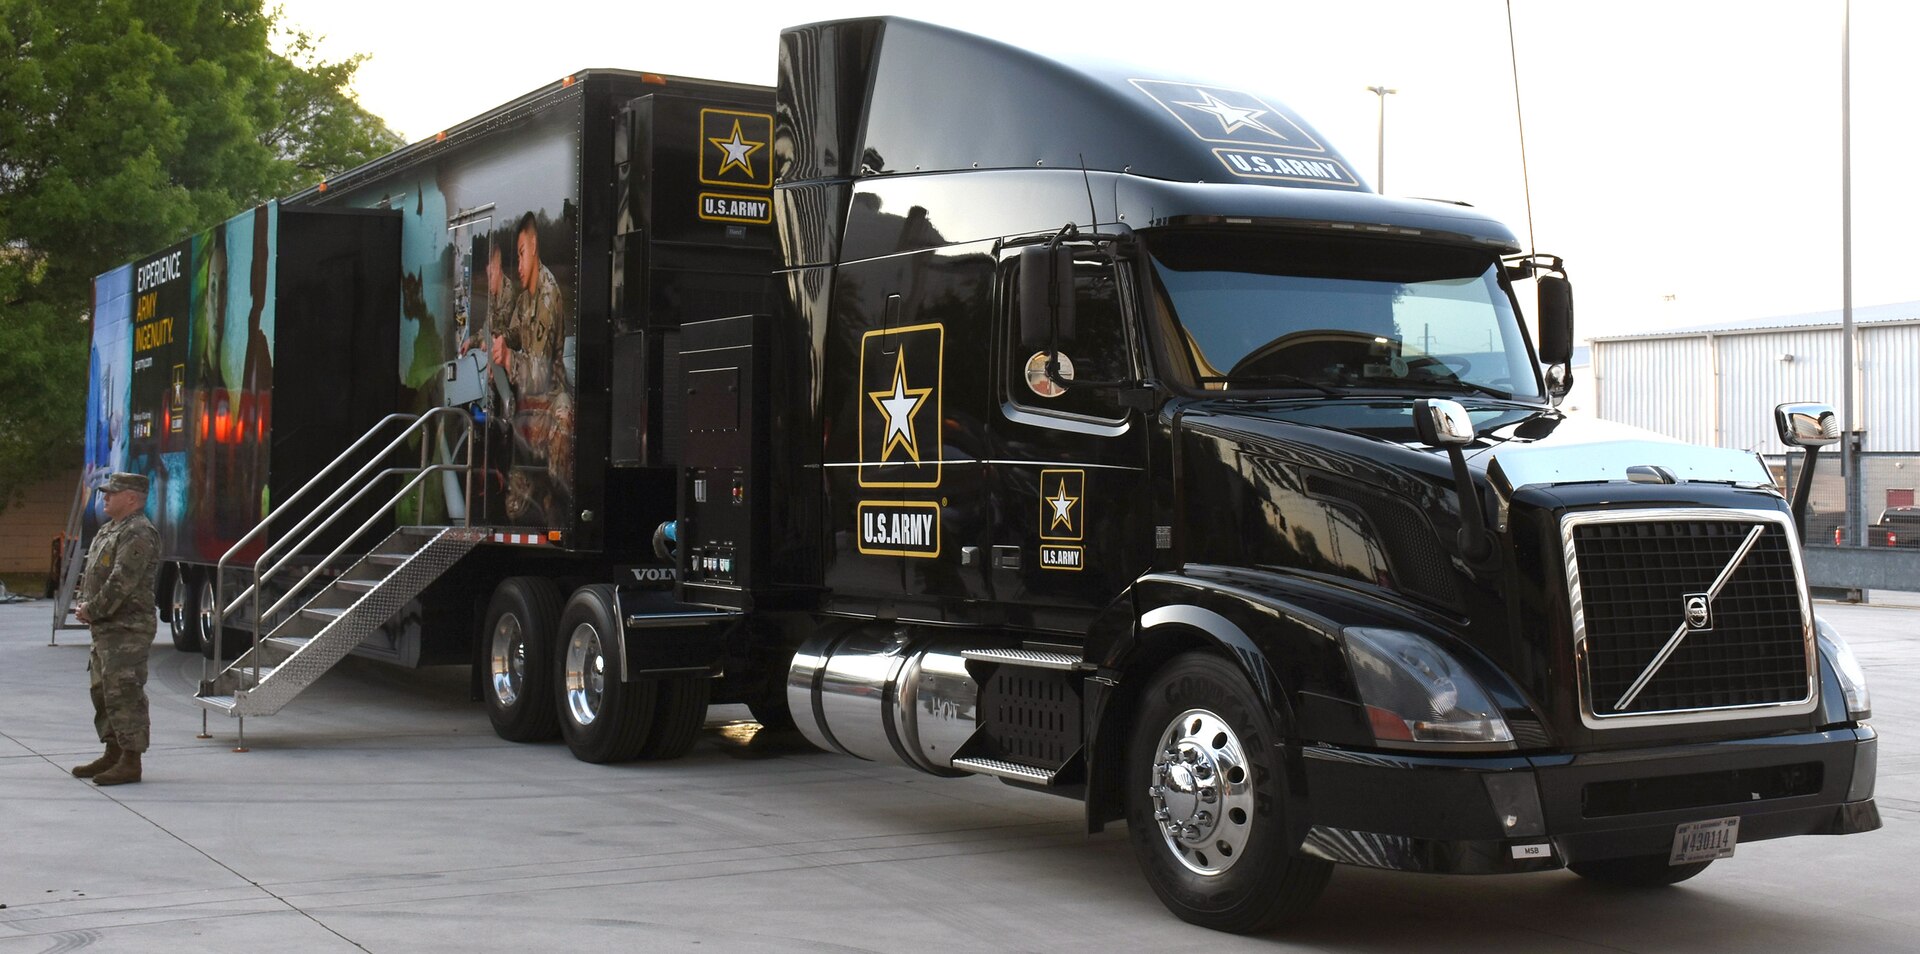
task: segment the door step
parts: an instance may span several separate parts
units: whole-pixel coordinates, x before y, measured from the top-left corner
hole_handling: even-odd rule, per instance
[[[1056,770],[1016,763],[994,758],[970,757],[952,759],[952,768],[977,774],[987,775],[1033,785],[1049,785],[1059,776]]]

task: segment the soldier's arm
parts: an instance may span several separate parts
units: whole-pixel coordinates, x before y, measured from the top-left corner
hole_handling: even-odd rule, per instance
[[[157,535],[151,532],[130,534],[119,542],[111,570],[87,606],[89,616],[95,619],[108,618],[120,611],[140,588],[151,586],[157,559]]]

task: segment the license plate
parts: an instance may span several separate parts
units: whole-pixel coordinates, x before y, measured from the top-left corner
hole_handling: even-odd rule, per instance
[[[1683,823],[1677,826],[1669,858],[1669,865],[1693,864],[1733,856],[1737,840],[1740,818],[1732,817]]]

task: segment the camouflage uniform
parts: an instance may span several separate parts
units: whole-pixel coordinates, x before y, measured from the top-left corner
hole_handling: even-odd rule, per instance
[[[90,547],[77,598],[88,614],[93,639],[89,662],[90,692],[94,706],[96,731],[103,742],[116,742],[125,751],[142,754],[149,746],[149,711],[144,685],[148,672],[148,656],[156,630],[154,591],[159,560],[157,531],[143,513],[137,513],[101,527]]]
[[[552,514],[538,515],[553,505],[551,489],[570,483],[571,403],[559,365],[563,296],[551,271],[542,265],[532,288],[521,288],[511,301],[504,329],[509,347],[521,352],[513,357],[509,373],[520,399],[515,427],[522,441],[535,452],[528,460],[516,459],[508,475],[506,507],[509,519],[516,523],[537,519],[554,520]],[[524,468],[546,469],[550,487],[540,489]]]
[[[509,347],[525,352],[528,367],[524,372],[515,367],[516,383],[531,390],[542,391],[547,389],[551,363],[558,359],[558,328],[561,316],[561,293],[553,274],[542,264],[534,287],[520,290],[509,303],[504,331],[508,338]]]

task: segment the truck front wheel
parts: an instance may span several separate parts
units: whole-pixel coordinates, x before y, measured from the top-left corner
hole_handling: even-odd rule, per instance
[[[482,629],[488,677],[482,693],[493,728],[498,736],[507,741],[532,742],[549,740],[559,734],[554,698],[553,654],[558,626],[559,595],[552,581],[536,577],[512,577],[501,582],[491,598]]]
[[[572,754],[582,761],[601,764],[633,760],[647,741],[658,697],[655,681],[622,682],[617,671],[609,671],[608,642],[620,638],[612,586],[598,584],[583,587],[570,598],[560,618],[560,644],[556,686],[560,729]]]
[[[1326,861],[1292,854],[1285,835],[1286,788],[1279,733],[1238,669],[1225,659],[1205,653],[1190,653],[1174,659],[1149,683],[1128,746],[1125,786],[1129,835],[1136,855],[1154,891],[1175,915],[1197,925],[1238,934],[1266,931],[1304,911],[1323,890],[1333,865]]]

